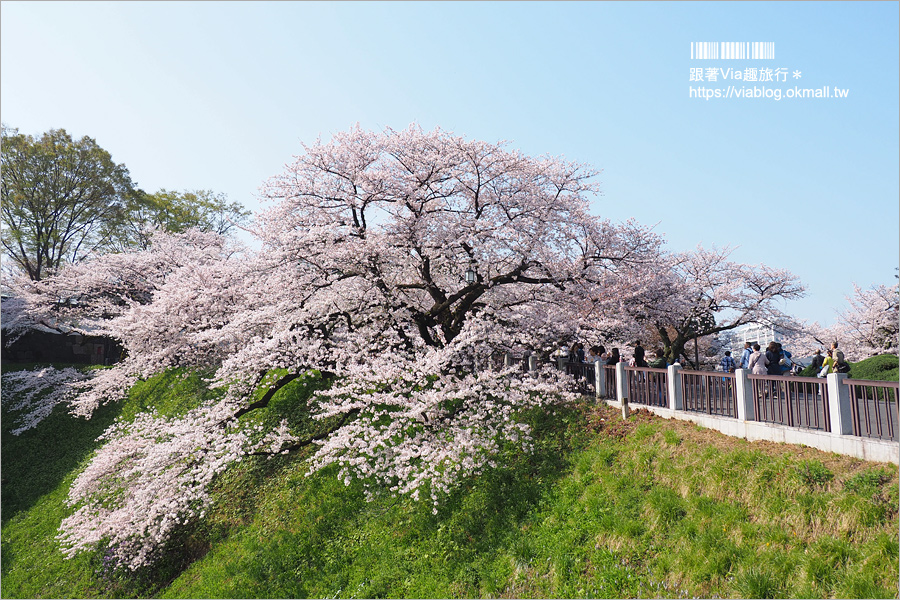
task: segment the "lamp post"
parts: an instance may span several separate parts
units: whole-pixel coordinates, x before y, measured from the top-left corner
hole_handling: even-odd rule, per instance
[[[471,284],[475,282],[477,278],[477,274],[471,266],[466,270],[464,277],[467,284]]]
[[[696,329],[694,333],[695,365],[695,369],[700,370],[699,363],[699,356],[698,341],[697,332]]]

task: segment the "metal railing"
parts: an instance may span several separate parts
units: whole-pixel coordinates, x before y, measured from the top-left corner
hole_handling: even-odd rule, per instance
[[[569,362],[564,363],[566,373],[573,376],[575,389],[578,392],[584,395],[595,395],[595,390],[596,378],[595,363]]]
[[[605,387],[605,392],[604,397],[614,399],[616,396],[616,365],[600,364],[600,367],[603,371]]]
[[[667,370],[643,367],[625,367],[629,402],[635,404],[664,407],[668,408]],[[615,377],[615,367],[613,366],[613,377]]]
[[[756,421],[776,423],[789,426],[820,430],[831,432],[827,385],[825,379],[791,376],[751,375],[747,375],[751,384]]]
[[[683,410],[733,418],[738,418],[735,377],[734,373],[691,371],[681,371],[679,375],[681,379],[682,391],[682,406]]]
[[[847,379],[842,382],[849,387],[850,408],[852,423],[852,435],[863,437],[886,439],[897,441],[898,395],[900,395],[900,383],[864,380]]]
[[[896,442],[900,436],[898,424],[898,404],[900,400],[900,383],[839,378],[835,380],[809,377],[757,375],[741,372],[742,384],[733,373],[676,370],[678,379],[673,383],[674,391],[670,389],[669,370],[624,366],[625,382],[617,382],[617,365],[554,361],[572,377],[572,390],[587,395],[616,399],[618,385],[624,384],[623,392],[631,404],[668,408],[720,417],[734,418],[827,432],[832,432],[832,410],[838,411],[834,416],[841,432],[854,436]],[[596,390],[598,374],[600,368],[601,389]],[[680,397],[681,405],[672,404]]]
[[[519,371],[526,372],[539,368],[541,365],[553,362],[531,354],[527,352],[519,354],[496,352],[489,355],[485,358],[481,358],[481,368],[493,371],[500,371],[504,369],[514,368]]]
[[[517,356],[508,353],[506,354],[498,352],[488,355],[487,362],[487,368],[492,371],[499,371],[511,367],[517,367],[521,370],[528,370],[528,366],[527,357]]]

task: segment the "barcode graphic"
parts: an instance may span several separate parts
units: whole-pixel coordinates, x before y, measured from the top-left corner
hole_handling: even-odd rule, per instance
[[[691,42],[691,59],[740,60],[762,60],[775,58],[775,42]]]

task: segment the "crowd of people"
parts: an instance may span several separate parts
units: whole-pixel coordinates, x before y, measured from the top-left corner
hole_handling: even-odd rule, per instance
[[[796,373],[800,366],[793,363],[791,352],[784,349],[780,342],[771,341],[764,351],[758,343],[751,344],[745,341],[740,363],[740,368],[747,369],[753,374],[773,375],[780,376]]]
[[[838,349],[838,343],[834,342],[824,355],[821,350],[816,350],[812,363],[815,367],[817,371],[817,377],[824,377],[833,372],[838,373],[849,373],[850,369],[849,364],[845,361],[843,352]]]
[[[763,350],[759,343],[746,342],[739,361],[732,357],[730,351],[726,351],[719,365],[722,371],[732,373],[739,369],[745,369],[754,374],[779,376],[797,374],[802,370],[802,366],[792,360],[792,353],[784,348],[781,343],[773,341]],[[601,344],[591,346],[586,352],[583,343],[576,342],[568,348],[561,347],[561,356],[571,362],[588,363],[600,362],[606,365],[614,365],[620,362],[625,362],[631,366],[657,368],[666,368],[670,363],[666,360],[664,351],[661,347],[653,351],[651,360],[647,360],[647,354],[639,339],[634,345],[631,360],[627,359],[620,354],[619,348],[613,348],[609,351]],[[838,342],[833,342],[830,348],[824,353],[817,349],[812,362],[816,369],[817,377],[824,377],[833,372],[846,373],[851,369],[844,359],[843,352],[838,349]]]
[[[609,351],[601,344],[591,346],[586,353],[583,344],[576,342],[561,355],[570,362],[590,363],[599,362],[606,365],[614,365],[620,362],[625,362],[631,366],[657,368],[664,368],[668,366],[663,348],[658,348],[653,353],[652,360],[647,361],[646,352],[639,340],[634,343],[631,360],[627,359],[620,353],[619,348],[615,347]]]
[[[741,367],[750,370],[752,374],[777,375],[798,374],[802,368],[791,361],[791,353],[783,349],[780,343],[771,342],[764,352],[759,345],[746,343],[741,360]],[[840,373],[848,373],[850,369],[849,365],[845,360],[843,352],[838,348],[839,344],[836,340],[823,356],[822,350],[816,350],[811,364],[815,367],[816,376],[822,378],[833,372]]]

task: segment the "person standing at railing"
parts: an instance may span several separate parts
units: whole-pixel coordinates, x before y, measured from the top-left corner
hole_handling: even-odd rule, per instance
[[[749,369],[749,360],[752,353],[751,343],[745,341],[743,351],[741,356],[740,363],[740,368],[745,369]]]
[[[754,351],[749,358],[748,365],[752,374],[759,375],[767,375],[767,370],[768,360],[765,354],[762,353],[758,343],[753,345],[753,349]]]
[[[754,344],[754,353],[751,357],[751,363],[753,366],[752,373],[760,375],[780,375],[780,366],[778,363],[778,355],[775,346],[775,342],[771,342],[765,352],[761,352],[759,344]],[[755,394],[761,393],[763,398],[767,399],[771,396],[774,400],[776,387],[776,382],[772,381],[764,381],[758,389],[755,385]]]
[[[835,340],[831,345],[831,352],[834,362],[842,361],[844,360],[844,356],[842,351],[838,349],[838,341]]]
[[[822,354],[822,352],[820,349],[816,349],[811,364],[817,372],[823,366],[825,358]]]
[[[664,353],[664,349],[657,349],[654,353],[655,358],[647,364],[651,368],[658,368],[665,369],[668,365]]]
[[[731,351],[725,351],[725,355],[721,361],[721,366],[723,371],[727,373],[733,373],[735,370],[735,362],[731,355]]]
[[[782,377],[783,376],[791,374],[793,364],[791,358],[793,354],[789,351],[784,349],[781,343],[777,343],[776,346],[780,357],[779,364]]]
[[[618,363],[621,359],[618,348],[613,348],[607,360],[606,364],[610,365],[614,365]]]
[[[765,354],[767,361],[767,375],[780,376],[781,374],[781,367],[779,363],[781,357],[777,343],[773,341],[767,347]]]
[[[833,362],[832,371],[838,373],[849,373],[851,369],[849,365],[845,360],[843,352],[838,349],[838,342],[834,341],[832,344],[832,352]]]
[[[826,356],[823,361],[823,365],[819,372],[818,371],[817,377],[824,378],[832,372],[832,368],[834,363],[833,355],[833,351],[829,349]]]
[[[633,355],[636,367],[647,367],[648,365],[645,359],[645,350],[642,346],[640,340],[635,342],[634,351]]]

